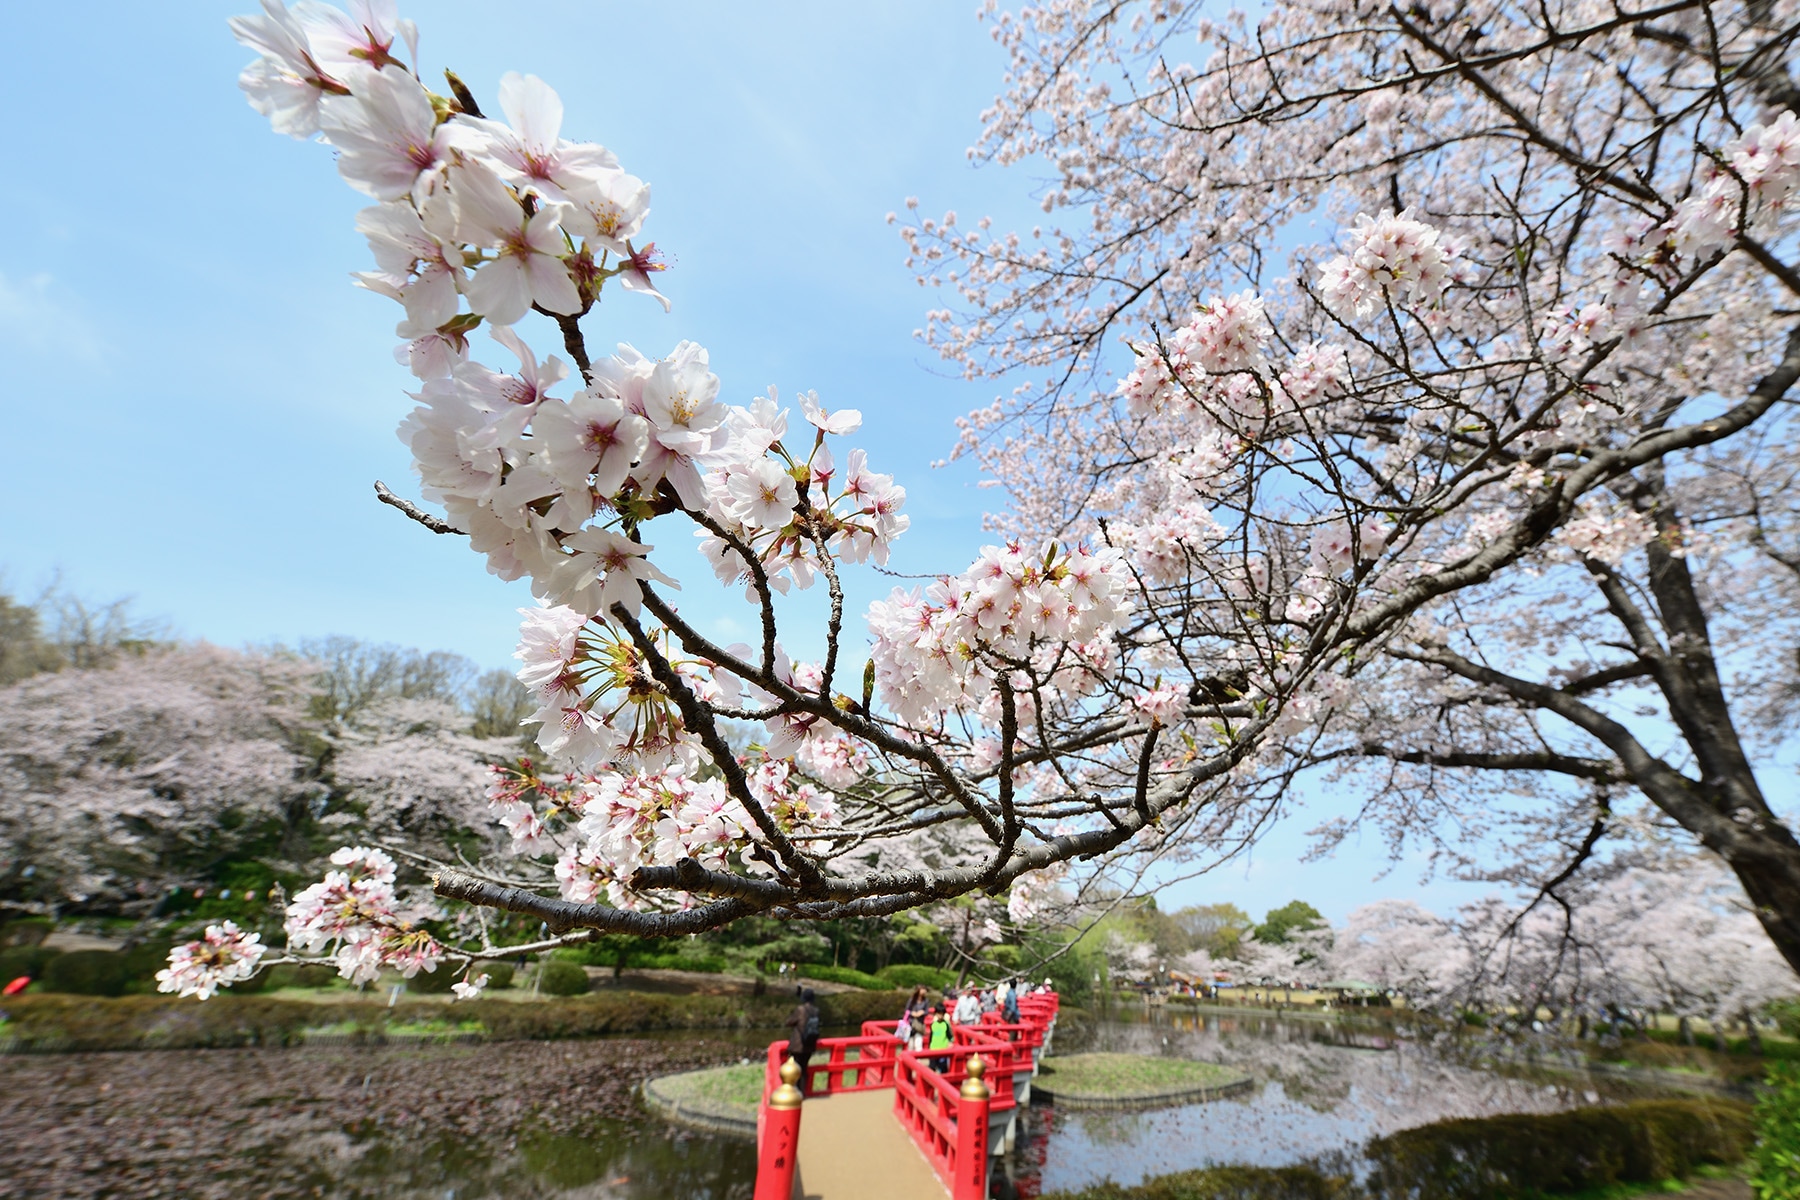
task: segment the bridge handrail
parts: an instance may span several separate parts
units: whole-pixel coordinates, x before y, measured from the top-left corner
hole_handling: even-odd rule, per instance
[[[859,1035],[817,1039],[813,1058],[824,1052],[825,1062],[810,1061],[798,1083],[803,1095],[812,1096],[893,1088],[896,1116],[956,1200],[985,1195],[989,1118],[1016,1107],[1015,1074],[1034,1074],[1036,1057],[1057,1014],[1060,999],[1053,993],[1038,993],[1019,999],[1020,1021],[1007,1023],[999,1013],[986,1014],[979,1021],[952,1026],[951,1047],[914,1051],[904,1048],[892,1021],[864,1021]],[[759,1109],[759,1146],[771,1095],[780,1084],[779,1072],[787,1057],[787,1040],[768,1045],[762,1103]],[[983,1059],[986,1099],[966,1113],[962,1088],[968,1077],[968,1060],[978,1055]],[[930,1065],[936,1059],[948,1060],[942,1073]],[[980,1155],[980,1164],[964,1163],[963,1155]],[[964,1120],[976,1123],[965,1136]]]

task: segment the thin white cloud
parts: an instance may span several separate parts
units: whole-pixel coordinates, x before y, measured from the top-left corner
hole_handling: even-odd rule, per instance
[[[15,349],[60,354],[95,363],[103,357],[103,342],[87,320],[61,299],[54,277],[47,273],[40,273],[16,279],[0,271],[0,343]]]

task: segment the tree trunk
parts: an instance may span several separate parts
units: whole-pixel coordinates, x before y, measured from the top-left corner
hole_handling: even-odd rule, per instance
[[[1787,962],[1800,972],[1800,844],[1786,827],[1771,816],[1760,821],[1761,829],[1745,828],[1734,846],[1721,852],[1746,890],[1760,923]]]
[[[1690,1018],[1684,1015],[1679,1018],[1678,1027],[1680,1040],[1683,1045],[1693,1047],[1696,1043]]]
[[[1746,1008],[1742,1014],[1747,1036],[1747,1047],[1750,1052],[1760,1057],[1764,1054],[1764,1047],[1752,1015]]]
[[[1694,755],[1700,779],[1695,782],[1658,760],[1649,770],[1659,786],[1644,787],[1649,798],[1723,858],[1739,878],[1765,930],[1787,962],[1800,972],[1800,843],[1768,806],[1735,725],[1711,647],[1709,620],[1685,557],[1670,552],[1679,543],[1680,515],[1666,489],[1660,465],[1646,472],[1644,492],[1634,499],[1640,509],[1647,509],[1664,536],[1646,546],[1650,585],[1667,639],[1668,650],[1654,649],[1653,677],[1669,705],[1669,712]],[[1641,786],[1649,781],[1628,761]]]

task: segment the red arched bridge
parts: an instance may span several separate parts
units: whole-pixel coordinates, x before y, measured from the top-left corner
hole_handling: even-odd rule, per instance
[[[758,1119],[758,1171],[754,1200],[942,1200],[987,1200],[989,1159],[1012,1146],[1019,1109],[1028,1101],[1032,1077],[1053,1033],[1060,999],[1052,991],[1019,996],[1019,1022],[1009,1023],[998,1013],[986,1013],[979,1022],[953,1026],[953,1044],[944,1050],[903,1050],[891,1022],[865,1022],[860,1036],[822,1038],[806,1071],[786,1056],[786,1041],[768,1047],[765,1087]]]

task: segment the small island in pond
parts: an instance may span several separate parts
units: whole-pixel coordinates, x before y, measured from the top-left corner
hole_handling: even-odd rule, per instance
[[[1033,1098],[1069,1108],[1133,1108],[1211,1100],[1247,1090],[1253,1084],[1250,1076],[1239,1070],[1194,1060],[1119,1053],[1087,1053],[1044,1058],[1033,1084]]]
[[[757,1110],[762,1098],[766,1066],[760,1062],[750,1062],[656,1077],[644,1083],[643,1097],[651,1110],[676,1123],[729,1136],[756,1136]]]

